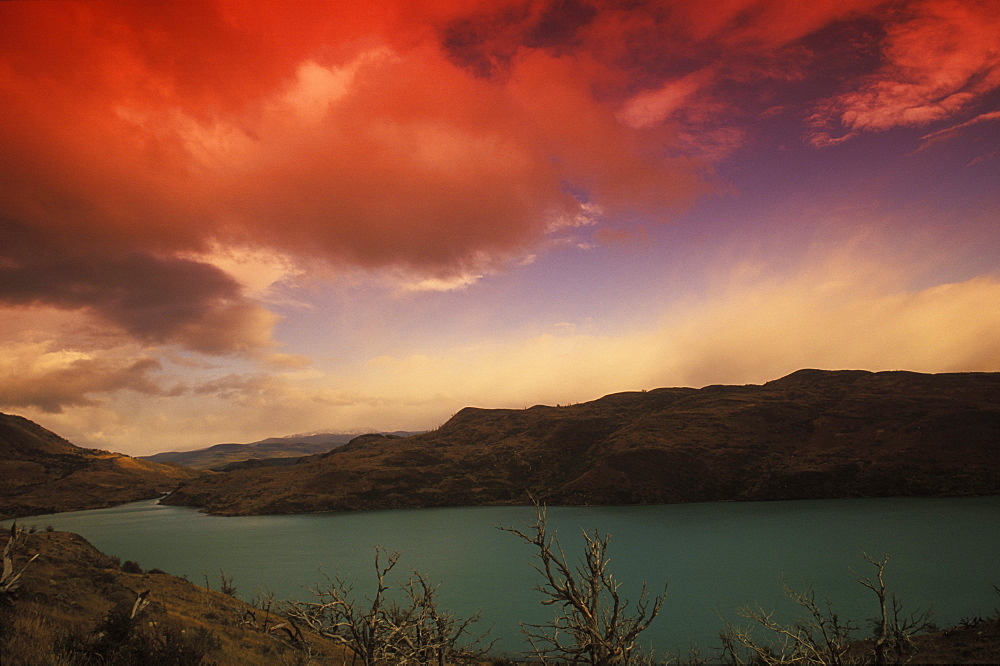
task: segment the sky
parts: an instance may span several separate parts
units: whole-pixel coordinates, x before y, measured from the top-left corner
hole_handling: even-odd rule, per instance
[[[0,410],[29,418],[82,446],[140,455],[307,432],[432,429],[464,406],[521,408],[588,401],[619,390],[768,382],[803,367],[932,372],[1000,371],[1000,0],[503,0],[86,2],[0,1]]]

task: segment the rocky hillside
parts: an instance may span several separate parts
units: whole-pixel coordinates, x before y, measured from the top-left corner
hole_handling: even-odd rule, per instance
[[[464,408],[436,431],[401,439],[365,435],[324,455],[307,458],[288,468],[242,469],[187,483],[167,498],[167,503],[199,506],[218,514],[251,514],[429,506],[522,503],[530,496],[551,504],[628,504],[869,496],[990,494],[1000,492],[1000,373],[923,374],[919,373],[803,370],[763,385],[668,388],[610,395],[592,402],[563,407],[538,406],[523,410]]]
[[[148,499],[170,491],[183,481],[199,477],[199,472],[178,466],[158,464],[107,451],[80,448],[33,422],[18,416],[0,414],[0,518],[101,507],[142,499]]]

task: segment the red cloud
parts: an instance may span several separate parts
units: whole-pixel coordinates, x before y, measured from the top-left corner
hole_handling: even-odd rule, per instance
[[[985,94],[1000,88],[1000,4],[994,0],[967,2],[959,0],[930,0],[909,4],[890,17],[882,50],[884,65],[863,80],[858,88],[828,100],[814,119],[821,128],[835,119],[852,135],[860,131],[879,131],[904,126],[922,126],[937,121],[952,118],[979,102]],[[816,146],[836,142],[826,131],[819,131],[812,141]]]
[[[289,254],[368,268],[401,268],[443,279],[507,263],[537,247],[552,229],[569,227],[588,210],[663,219],[701,192],[698,163],[677,154],[723,155],[741,136],[717,117],[732,110],[717,89],[738,76],[789,78],[766,70],[776,53],[830,24],[855,18],[881,3],[876,0],[804,3],[787,0],[637,2],[624,12],[616,2],[579,0],[486,2],[288,3],[221,0],[214,2],[112,2],[0,3],[0,137],[5,149],[0,181],[4,231],[23,235],[33,254],[0,248],[0,264],[16,284],[0,293],[2,304],[45,303],[88,310],[144,341],[171,341],[205,351],[243,350],[268,344],[271,318],[220,273],[187,258],[230,244],[273,248]],[[832,112],[851,129],[880,128],[948,113],[995,84],[996,4],[935,2],[912,5],[888,33],[886,70],[860,88],[831,102]],[[687,94],[682,120],[668,122],[669,99],[648,94],[718,62]],[[620,113],[638,93],[656,102],[641,122],[623,124]],[[932,57],[946,57],[953,73],[943,79],[915,46],[927,42]],[[176,292],[151,299],[160,279]],[[950,25],[944,38],[933,30]]]
[[[458,65],[433,44],[427,20],[451,21],[449,13],[424,5],[412,27],[413,10],[370,12],[358,18],[324,4],[308,12],[263,5],[260,12],[242,10],[243,4],[180,3],[117,5],[70,3],[64,13],[48,7],[2,7],[6,27],[21,36],[3,46],[0,134],[9,140],[8,169],[0,178],[0,192],[15,223],[60,237],[60,244],[154,252],[200,251],[211,241],[261,244],[367,266],[405,265],[435,271],[503,260],[538,243],[553,221],[579,214],[580,204],[566,190],[587,191],[606,206],[645,208],[689,197],[690,179],[683,164],[659,162],[650,141],[617,124],[610,108],[595,99],[580,61],[541,54],[518,59],[507,81],[486,80]],[[565,40],[594,14],[582,4],[577,12],[542,11],[532,34],[539,44]]]

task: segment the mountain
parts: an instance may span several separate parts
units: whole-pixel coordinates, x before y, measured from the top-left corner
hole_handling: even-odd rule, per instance
[[[1000,493],[1000,373],[929,374],[890,372],[802,370],[763,385],[670,388],[613,394],[591,402],[559,407],[537,406],[522,410],[464,408],[436,431],[401,439],[368,436],[286,468],[241,469],[186,483],[164,500],[168,503],[197,506],[217,514],[253,514],[431,506],[524,503],[530,496],[551,504],[626,504],[876,496],[926,496]]]
[[[165,452],[140,457],[144,460],[161,463],[174,463],[202,470],[220,470],[232,465],[249,461],[266,461],[255,466],[264,466],[290,464],[290,460],[283,460],[324,453],[346,444],[359,435],[355,434],[330,433],[322,433],[270,438],[247,444],[231,443],[215,445],[205,448],[188,451]],[[392,434],[403,436],[414,434],[409,432],[400,432]]]
[[[103,507],[136,500],[152,498],[174,489],[180,482],[200,476],[199,472],[178,466],[158,464],[107,451],[80,448],[30,420],[14,415],[0,414],[0,518],[72,510]]]

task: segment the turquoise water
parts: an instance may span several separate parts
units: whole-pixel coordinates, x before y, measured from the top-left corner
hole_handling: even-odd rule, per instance
[[[642,507],[549,507],[547,520],[574,561],[582,545],[581,528],[611,535],[612,569],[633,600],[643,580],[656,592],[669,583],[664,609],[646,635],[658,654],[683,651],[692,643],[708,647],[737,608],[748,603],[779,610],[788,607],[780,591],[783,581],[798,589],[811,584],[820,599],[830,599],[842,616],[863,620],[875,613],[870,593],[855,582],[851,569],[870,573],[860,553],[893,554],[885,578],[907,609],[934,606],[934,620],[943,627],[967,616],[992,614],[1000,602],[991,585],[1000,582],[1000,498],[905,499],[899,498],[696,504]],[[398,571],[402,577],[414,568],[440,584],[441,606],[462,616],[482,612],[481,631],[490,628],[499,652],[515,653],[524,647],[517,621],[542,622],[551,614],[533,588],[540,579],[531,567],[532,548],[496,526],[523,527],[535,517],[529,507],[477,507],[245,517],[213,517],[191,509],[144,501],[107,509],[64,513],[24,519],[20,522],[80,533],[102,551],[203,584],[206,576],[217,587],[220,569],[233,578],[240,597],[250,600],[257,592],[272,592],[280,599],[308,597],[308,588],[335,574],[357,582],[356,591],[365,593],[371,583],[374,545],[403,552]]]

